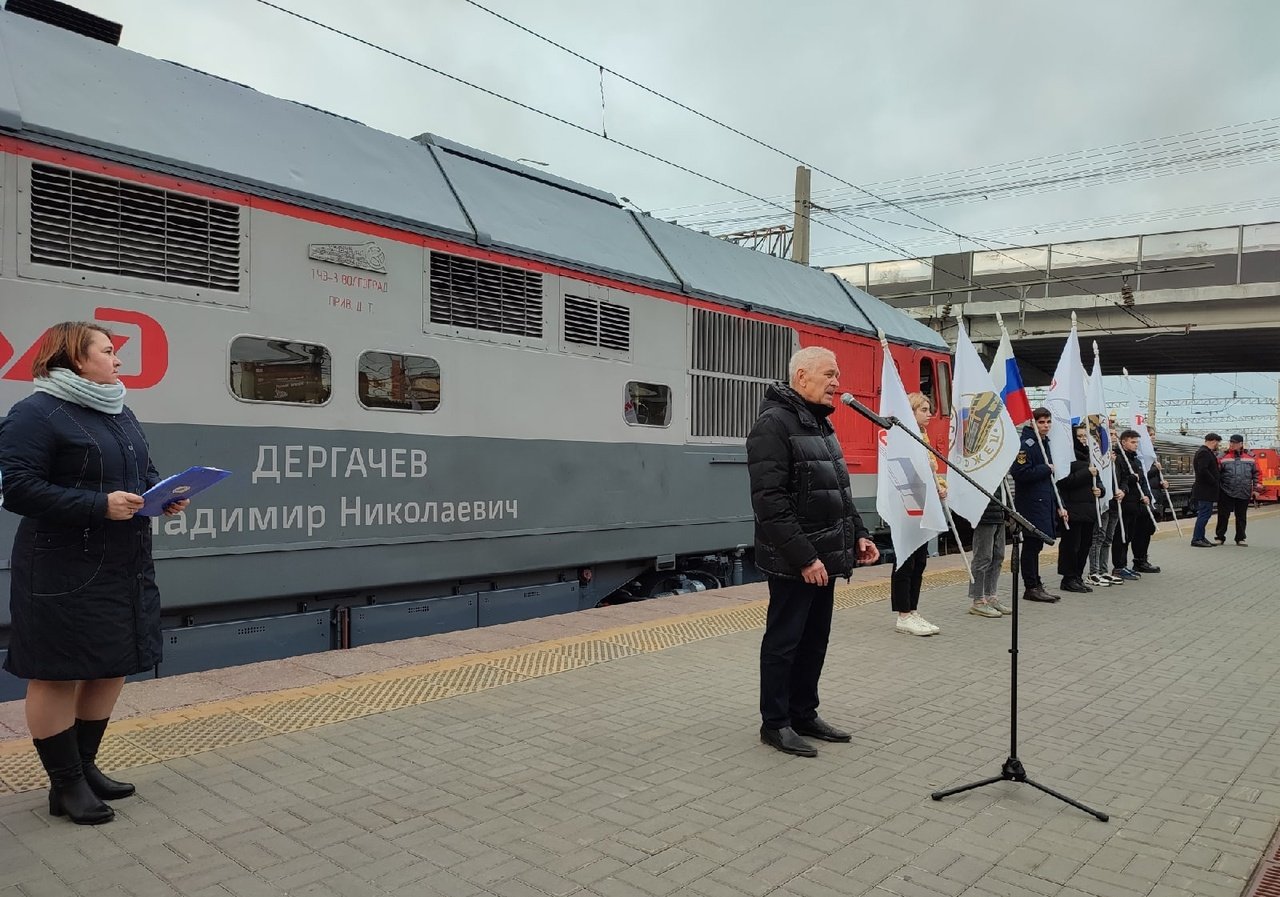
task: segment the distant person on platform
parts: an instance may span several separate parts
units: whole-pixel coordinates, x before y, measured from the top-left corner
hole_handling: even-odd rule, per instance
[[[1056,520],[1066,519],[1067,512],[1057,505],[1054,490],[1054,471],[1051,452],[1047,440],[1052,420],[1051,411],[1040,406],[1033,411],[1033,426],[1023,427],[1019,453],[1010,471],[1015,483],[1014,508],[1033,525],[1050,536],[1054,535]],[[1031,535],[1024,540],[1020,561],[1021,574],[1024,584],[1023,600],[1043,602],[1057,602],[1061,597],[1044,590],[1039,567],[1040,555],[1045,543]]]
[[[1258,496],[1260,478],[1256,459],[1245,449],[1243,436],[1238,434],[1230,437],[1228,449],[1220,460],[1221,479],[1215,540],[1220,544],[1225,543],[1229,517],[1235,513],[1235,542],[1237,546],[1247,547],[1246,535],[1247,513],[1249,502]]]
[[[816,757],[816,749],[803,735],[831,742],[849,742],[852,734],[833,727],[818,716],[818,684],[825,658],[832,620],[835,578],[850,576],[855,566],[875,563],[880,555],[852,501],[848,471],[840,443],[829,420],[839,388],[839,367],[832,351],[812,346],[796,352],[789,361],[789,385],[769,385],[757,419],[746,441],[755,529],[755,564],[768,576],[769,602],[760,656],[762,741],[787,754]]]
[[[1063,504],[1068,513],[1067,524],[1059,530],[1058,571],[1061,577],[1061,590],[1069,592],[1088,593],[1094,590],[1083,581],[1099,515],[1098,502],[1103,494],[1097,468],[1093,465],[1085,425],[1074,428],[1074,458],[1071,462],[1070,471],[1058,484]]]
[[[1193,459],[1194,482],[1191,492],[1191,499],[1196,511],[1196,518],[1191,545],[1200,548],[1216,547],[1217,543],[1207,540],[1207,525],[1214,512],[1221,490],[1221,469],[1218,459],[1218,452],[1222,437],[1215,432],[1210,432],[1204,438],[1204,444],[1198,448]]]
[[[1160,572],[1160,568],[1149,561],[1149,546],[1156,527],[1153,518],[1151,486],[1149,480],[1142,473],[1141,463],[1137,456],[1139,433],[1132,429],[1125,429],[1120,435],[1116,466],[1118,491],[1125,493],[1120,501],[1121,529],[1117,531],[1112,546],[1113,574],[1127,580],[1138,580],[1143,574]],[[1133,556],[1132,566],[1127,562],[1131,548]]]

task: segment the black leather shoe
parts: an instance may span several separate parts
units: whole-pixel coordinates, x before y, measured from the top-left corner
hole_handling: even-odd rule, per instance
[[[1030,601],[1050,603],[1058,601],[1060,597],[1049,594],[1045,591],[1042,586],[1035,586],[1026,589],[1023,596],[1023,600]]]
[[[1091,593],[1094,589],[1084,584],[1082,580],[1078,578],[1068,578],[1063,580],[1061,587],[1063,591],[1079,593]]]
[[[1142,561],[1135,562],[1132,568],[1135,572],[1142,573],[1157,573],[1161,572],[1161,568],[1144,560]]]
[[[1194,540],[1190,543],[1192,547],[1205,548],[1210,548],[1215,547],[1215,544],[1205,539],[1200,539],[1198,540]]]
[[[799,735],[811,737],[830,742],[838,742],[845,743],[851,741],[851,733],[837,729],[824,721],[818,715],[811,720],[803,722],[793,722],[792,730]]]
[[[772,729],[762,726],[760,730],[760,737],[762,742],[769,745],[782,752],[796,756],[809,757],[817,757],[817,751],[811,744],[802,738],[790,727],[785,727],[778,729]]]

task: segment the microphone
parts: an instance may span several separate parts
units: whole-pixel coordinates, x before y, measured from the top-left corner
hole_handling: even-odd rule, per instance
[[[851,394],[846,392],[841,397],[840,401],[883,429],[889,429],[890,423],[888,420],[870,409],[861,403]]]

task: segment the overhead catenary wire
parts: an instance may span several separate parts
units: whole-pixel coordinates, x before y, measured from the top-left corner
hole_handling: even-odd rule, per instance
[[[684,165],[513,98],[348,32],[267,0],[253,0],[262,5],[480,92],[594,137],[603,140],[711,183],[763,203],[769,203],[767,199]],[[648,87],[495,12],[473,0],[464,1],[596,67],[598,72],[606,72],[676,105],[749,141],[803,165],[808,164],[799,158]],[[839,215],[835,216],[865,236],[860,236],[809,215],[800,214],[819,225],[892,252],[905,252],[902,248]],[[904,209],[866,189],[810,164],[811,169],[880,201],[901,209],[932,226],[961,239],[972,239],[911,210]],[[1110,305],[1123,310],[1148,327],[1158,326],[1140,312],[1112,301],[1068,278],[1050,278],[1059,282],[1071,284]],[[964,278],[974,289],[994,291],[1015,301],[1026,301],[1000,290],[986,287]],[[1061,313],[1027,302],[1038,310],[1053,314]],[[1101,326],[1090,329],[1110,333],[1114,332]],[[1015,263],[1024,264],[1021,260],[1010,257]],[[784,206],[789,213],[793,210]]]

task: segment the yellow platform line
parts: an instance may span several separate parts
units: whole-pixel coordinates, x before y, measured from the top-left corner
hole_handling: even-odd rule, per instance
[[[99,765],[105,770],[121,770],[182,757],[291,732],[295,732],[462,695],[636,655],[655,652],[709,638],[763,628],[768,600],[757,600],[737,607],[701,611],[518,647],[468,655],[352,676],[309,686],[201,704],[113,723],[99,753]],[[45,788],[47,779],[28,739],[0,742],[0,794]],[[848,584],[835,590],[835,608],[844,610],[888,599],[891,584],[887,577],[873,582]],[[968,582],[965,569],[926,570],[922,586],[929,589]],[[1041,558],[1053,558],[1057,550],[1045,549]]]

